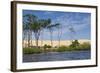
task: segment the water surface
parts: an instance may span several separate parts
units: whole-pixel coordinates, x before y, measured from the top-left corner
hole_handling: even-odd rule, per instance
[[[48,61],[58,61],[71,60],[79,60],[90,59],[91,58],[91,54],[90,51],[75,51],[71,52],[51,52],[47,53],[35,54],[24,54],[23,57],[23,62],[35,62]]]

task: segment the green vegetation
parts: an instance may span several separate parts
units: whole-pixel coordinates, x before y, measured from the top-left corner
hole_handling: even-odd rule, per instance
[[[75,40],[71,42],[73,43],[69,46],[72,47],[74,47],[72,48],[79,46],[81,44],[77,41],[79,40]]]
[[[71,51],[79,51],[86,50],[90,50],[90,44],[88,43],[84,43],[82,44],[81,44],[77,46],[73,47],[74,46],[63,46],[59,47],[56,51],[58,52]]]
[[[47,48],[51,48],[51,46],[46,44],[42,47]]]
[[[42,53],[44,51],[42,49],[36,48],[23,48],[23,53],[26,54],[31,54],[38,53]]]
[[[67,46],[54,47],[50,47],[52,46],[46,44],[41,48],[23,48],[23,53],[26,54],[35,54],[36,52],[36,54],[40,53],[49,52],[60,52],[73,51],[79,51],[90,50],[91,46],[90,43],[84,42],[86,43],[80,44],[79,44],[78,40],[74,40],[76,41],[73,41],[71,45]]]
[[[84,42],[86,43],[81,44],[77,41],[79,40],[74,40],[71,45],[67,46],[61,46],[57,49],[55,50],[58,52],[71,51],[79,51],[86,50],[90,50],[91,46],[90,43]]]

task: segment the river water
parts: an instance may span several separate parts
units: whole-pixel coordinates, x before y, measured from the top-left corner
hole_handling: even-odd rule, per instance
[[[71,52],[51,52],[47,53],[35,54],[24,54],[23,57],[23,62],[40,62],[43,61],[41,62],[46,61],[59,61],[72,60],[79,60],[90,59],[91,57],[91,52],[89,51],[75,51]]]

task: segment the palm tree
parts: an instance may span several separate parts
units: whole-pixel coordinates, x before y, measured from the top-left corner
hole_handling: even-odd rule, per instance
[[[44,30],[50,25],[51,21],[51,19],[46,19],[48,20],[42,19],[38,22],[40,22],[42,27],[41,34],[41,47],[43,44],[43,38]]]
[[[50,33],[50,34],[51,46],[53,46],[52,38],[53,34],[53,26],[51,25],[47,27]]]
[[[53,47],[53,40],[52,42],[53,37],[53,33],[54,27],[55,29],[58,25],[59,26],[58,22],[57,24],[52,24],[47,27],[50,33],[51,46]]]
[[[34,31],[35,40],[37,48],[38,48],[38,41],[42,30],[46,28],[49,24],[51,20],[49,19],[46,20],[40,19],[36,21],[34,21],[34,22],[31,26],[33,33]]]
[[[57,22],[56,27],[58,30],[58,47],[60,47],[60,41],[62,32],[63,31],[59,29],[61,29],[61,25],[62,24],[58,23]]]
[[[22,35],[23,39],[23,42],[22,42],[24,46],[24,41],[26,37],[26,32],[27,34],[25,25],[24,23],[23,28],[23,37]]]
[[[36,16],[31,14],[28,14],[23,16],[24,18],[23,17],[23,22],[28,26],[26,26],[28,33],[28,46],[29,48],[31,43],[32,45],[32,30],[31,26],[37,19],[37,17]]]
[[[24,23],[23,21],[23,44],[26,44],[24,42],[28,37],[28,35],[29,25]],[[27,45],[26,45],[27,47],[29,46]],[[28,42],[27,40],[26,42]]]
[[[37,22],[39,21],[35,21],[31,26],[31,28],[34,33],[35,41],[37,47],[38,49],[38,42],[40,34],[41,29],[40,31],[41,28],[41,25]]]
[[[75,36],[76,32],[73,26],[71,25],[70,24],[69,29],[72,35],[71,36],[72,41],[71,41],[72,43]],[[74,36],[73,37],[73,35],[74,35]]]
[[[34,32],[35,42],[38,49],[38,41],[42,30],[46,28],[51,22],[51,20],[49,19],[45,20],[47,19],[38,19],[38,17],[32,14],[28,14],[23,16],[24,17],[23,21],[26,25],[27,24],[28,38],[28,46],[29,48],[31,43],[32,45],[32,32]]]

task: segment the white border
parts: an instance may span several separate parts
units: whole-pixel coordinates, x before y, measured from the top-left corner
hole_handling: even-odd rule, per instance
[[[30,69],[35,68],[33,69],[38,68],[43,68],[58,67],[71,66],[90,65],[95,65],[96,61],[95,63],[96,53],[95,55],[96,51],[96,40],[95,42],[96,35],[95,35],[96,33],[95,29],[96,27],[96,26],[95,22],[96,24],[95,18],[96,20],[96,10],[92,8],[88,8],[72,7],[68,7],[52,6],[36,5],[21,4],[17,4],[17,69]],[[23,58],[22,53],[22,48],[21,50],[22,46],[22,11],[23,9],[30,10],[43,10],[56,11],[60,11],[69,12],[67,11],[72,12],[72,11],[75,12],[84,12],[88,13],[87,12],[91,13],[91,29],[92,27],[91,34],[91,59],[89,60],[85,60],[69,61],[63,61],[47,62],[40,62],[24,63],[22,61],[22,56]]]

